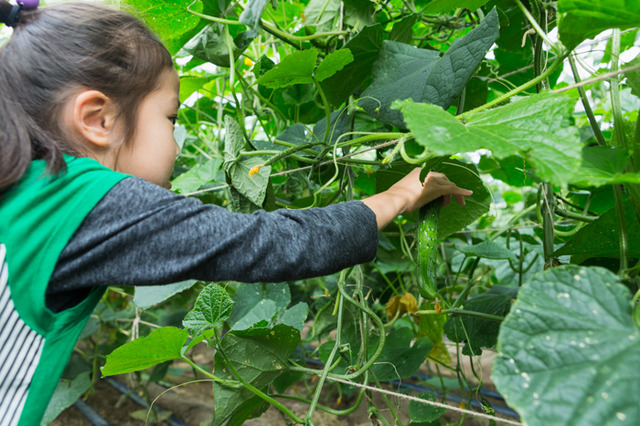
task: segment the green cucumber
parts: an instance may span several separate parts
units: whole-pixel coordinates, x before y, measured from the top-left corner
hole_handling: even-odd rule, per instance
[[[437,264],[437,249],[438,245],[437,232],[438,225],[443,199],[439,198],[432,201],[421,208],[419,212],[418,238],[417,247],[417,262],[419,277],[419,291],[422,296],[429,299],[434,299],[437,294],[437,284],[436,280]]]

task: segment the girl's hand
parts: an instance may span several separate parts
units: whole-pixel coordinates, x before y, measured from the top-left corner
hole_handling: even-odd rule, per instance
[[[376,215],[379,230],[381,230],[400,214],[414,211],[433,200],[443,196],[443,206],[449,205],[452,195],[461,206],[465,204],[465,197],[470,196],[473,192],[457,186],[442,173],[430,172],[425,179],[424,183],[420,182],[420,168],[416,168],[386,191],[362,200]]]

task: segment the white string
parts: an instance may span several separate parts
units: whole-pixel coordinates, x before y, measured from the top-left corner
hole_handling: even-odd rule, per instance
[[[446,409],[473,416],[495,421],[495,422],[500,423],[508,424],[516,426],[523,426],[522,423],[485,414],[460,408],[446,404],[427,400],[408,395],[398,393],[350,381],[331,377],[327,377],[327,380],[330,380],[365,389],[374,392],[382,393],[400,398],[405,399]]]

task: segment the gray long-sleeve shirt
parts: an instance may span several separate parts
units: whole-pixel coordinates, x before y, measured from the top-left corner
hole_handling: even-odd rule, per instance
[[[375,257],[377,245],[377,228],[375,214],[363,203],[356,201],[303,210],[279,210],[272,212],[259,211],[249,215],[233,213],[219,206],[204,204],[197,200],[183,197],[138,178],[128,178],[115,185],[88,215],[61,254],[48,286],[46,299],[47,307],[57,312],[80,303],[92,287],[114,285],[160,285],[190,279],[209,281],[276,282],[330,274],[349,266],[370,261]]]

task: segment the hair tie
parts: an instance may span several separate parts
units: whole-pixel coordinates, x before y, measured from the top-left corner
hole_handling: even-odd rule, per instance
[[[25,10],[34,10],[38,7],[39,3],[39,0],[18,0],[17,3]]]

